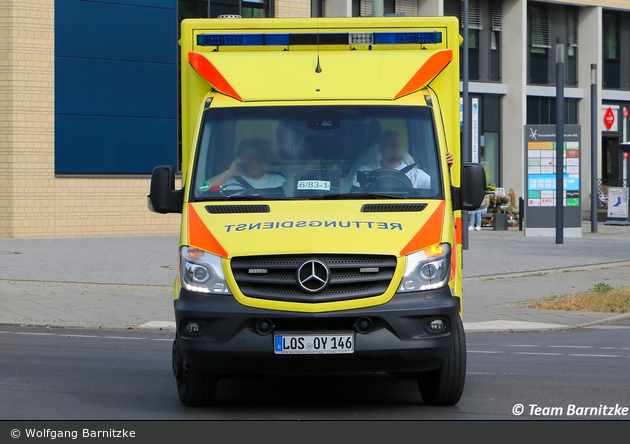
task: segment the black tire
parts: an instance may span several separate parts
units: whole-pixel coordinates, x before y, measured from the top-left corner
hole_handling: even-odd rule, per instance
[[[185,362],[178,353],[176,345],[174,343],[173,352],[173,368],[176,380],[179,397],[183,405],[193,407],[210,405],[214,402],[216,395],[218,382],[218,378],[214,375],[203,372]]]
[[[454,342],[453,347],[448,357],[438,369],[422,373],[418,378],[418,384],[421,395],[425,404],[437,406],[451,406],[458,403],[462,395],[465,383],[466,369],[466,340],[462,322],[459,316],[453,333],[454,337]]]

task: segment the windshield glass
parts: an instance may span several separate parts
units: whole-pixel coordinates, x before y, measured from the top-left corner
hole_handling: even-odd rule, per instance
[[[404,106],[337,106],[319,105],[309,106],[211,108],[205,112],[196,159],[191,200],[207,200],[236,198],[267,199],[298,199],[353,198],[366,197],[442,199],[442,187],[438,153],[431,108]]]

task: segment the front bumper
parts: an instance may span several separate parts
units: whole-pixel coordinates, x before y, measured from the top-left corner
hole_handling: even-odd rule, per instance
[[[240,304],[231,296],[209,296],[192,293],[182,289],[175,303],[178,348],[185,361],[209,372],[221,375],[244,374],[311,372],[417,372],[437,368],[445,360],[453,345],[452,331],[459,315],[459,300],[451,295],[449,287],[433,291],[397,294],[387,303],[367,308],[321,313],[300,313],[252,308]],[[333,355],[274,355],[273,333],[264,335],[256,332],[256,322],[261,319],[270,319],[274,326],[274,332],[324,332],[347,331],[355,332],[355,350],[353,354]],[[435,334],[429,332],[428,321],[439,317],[446,321],[447,327],[443,332]],[[368,317],[374,326],[366,333],[356,332],[355,323],[361,317]],[[193,336],[185,333],[184,326],[191,321],[196,321],[201,327],[199,333]]]

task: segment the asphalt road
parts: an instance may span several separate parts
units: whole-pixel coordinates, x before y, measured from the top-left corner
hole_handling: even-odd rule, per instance
[[[468,372],[465,392],[461,401],[456,407],[440,408],[423,406],[415,381],[383,375],[334,377],[317,376],[280,378],[276,377],[223,380],[219,385],[217,404],[210,408],[196,409],[180,406],[170,368],[170,351],[173,331],[119,331],[0,327],[0,420],[21,419],[290,419],[515,419],[512,410],[515,404],[523,404],[523,413],[517,418],[532,418],[536,407],[563,407],[562,418],[568,418],[567,409],[571,403],[577,407],[604,405],[630,407],[630,320],[612,325],[562,332],[554,332],[468,335]],[[612,419],[630,419],[628,414]]]

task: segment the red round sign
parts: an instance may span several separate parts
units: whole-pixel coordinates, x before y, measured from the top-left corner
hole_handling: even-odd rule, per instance
[[[613,111],[611,107],[609,107],[606,111],[604,115],[604,122],[608,130],[612,130],[611,129],[615,121],[615,116]]]

